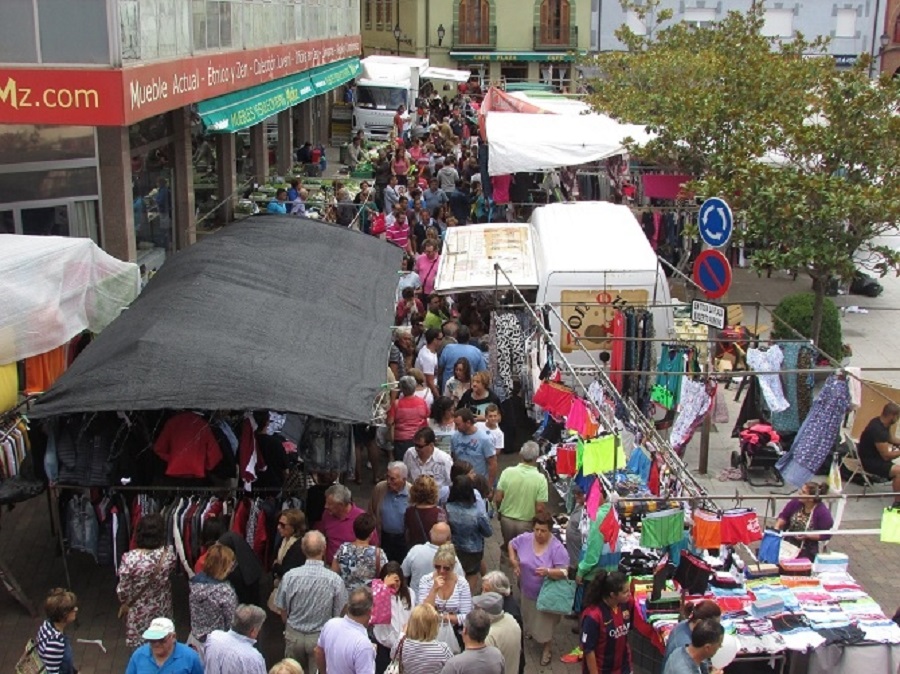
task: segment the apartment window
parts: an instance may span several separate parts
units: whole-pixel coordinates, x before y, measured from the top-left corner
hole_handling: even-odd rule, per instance
[[[364,0],[364,24],[367,29],[371,29],[372,19],[373,13],[373,5],[376,0]]]
[[[857,14],[856,9],[838,9],[836,19],[835,38],[855,38],[856,34],[856,24]]]
[[[793,33],[793,11],[788,9],[765,9],[764,24],[762,30],[763,35],[769,37],[790,37]]]
[[[685,8],[683,15],[683,21],[688,24],[698,28],[706,28],[711,27],[716,20],[716,10],[713,8],[698,8]]]
[[[460,44],[475,45],[490,44],[490,7],[489,0],[460,0],[458,19]]]
[[[542,0],[540,16],[541,24],[541,41],[545,44],[566,44],[569,40],[570,16],[570,6],[568,0]]]
[[[384,13],[385,19],[386,29],[393,30],[393,0],[383,0],[384,4]]]
[[[642,36],[647,35],[647,26],[645,18],[642,18],[635,10],[628,10],[626,17],[626,26],[636,35]]]

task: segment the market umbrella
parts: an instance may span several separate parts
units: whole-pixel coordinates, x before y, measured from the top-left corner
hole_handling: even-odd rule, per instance
[[[163,409],[270,409],[295,412],[338,421],[361,422],[371,419],[374,398],[385,380],[397,274],[401,259],[400,249],[362,233],[297,217],[264,216],[233,224],[175,255],[164,265],[130,307],[97,337],[31,410],[31,416],[42,417],[81,412]]]

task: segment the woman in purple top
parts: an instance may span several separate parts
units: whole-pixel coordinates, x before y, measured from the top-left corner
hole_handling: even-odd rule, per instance
[[[567,578],[569,558],[565,546],[551,534],[553,519],[548,513],[538,513],[533,520],[533,532],[521,534],[510,541],[509,546],[510,562],[518,579],[521,592],[521,605],[525,630],[543,649],[540,665],[545,666],[551,662],[553,633],[562,616],[537,610],[536,602],[544,579],[562,580]]]
[[[820,531],[832,529],[834,523],[830,510],[822,501],[821,497],[828,492],[828,485],[814,482],[807,482],[801,489],[797,498],[790,500],[779,515],[775,525],[776,530],[788,532]],[[807,537],[785,537],[785,540],[800,547],[799,556],[813,561],[819,550],[818,541],[831,539],[826,535],[815,535]]]

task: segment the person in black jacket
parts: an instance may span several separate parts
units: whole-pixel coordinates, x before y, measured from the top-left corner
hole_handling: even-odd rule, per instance
[[[223,518],[210,518],[202,525],[201,540],[204,551],[214,543],[218,542],[230,548],[235,553],[236,565],[228,577],[237,595],[239,603],[260,605],[260,591],[259,584],[264,569],[250,546],[244,538],[236,532],[228,531]]]

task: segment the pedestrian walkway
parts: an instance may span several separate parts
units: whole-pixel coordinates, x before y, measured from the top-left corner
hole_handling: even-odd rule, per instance
[[[77,664],[84,674],[122,674],[131,652],[124,643],[124,624],[116,617],[115,577],[111,568],[97,566],[90,557],[77,553],[69,556],[72,587],[79,597],[79,617],[70,634],[73,639],[102,640],[106,654],[95,644],[74,643]],[[48,589],[66,584],[62,561],[52,534],[46,499],[37,498],[2,513],[0,520],[0,554],[38,609]],[[843,318],[845,340],[854,346],[853,364],[871,368],[890,367],[893,354],[900,352],[900,322],[893,307],[900,307],[900,280],[890,278],[882,281],[886,290],[880,298],[840,297],[835,300],[841,306],[856,304],[870,309],[868,314],[846,314]],[[900,546],[880,543],[877,536],[835,538],[830,548],[850,555],[850,571],[890,615],[897,607],[898,597],[894,575],[900,561]],[[0,590],[0,672],[11,672],[26,641],[35,634],[40,619],[29,617],[8,593]],[[773,306],[785,295],[808,288],[808,280],[793,281],[777,271],[771,279],[760,278],[746,270],[736,270],[734,287],[723,303],[761,302]],[[740,482],[719,482],[715,476],[728,465],[731,453],[738,445],[730,436],[731,424],[724,424],[711,435],[710,474],[696,477],[710,493],[744,495],[769,492]],[[541,669],[539,648],[527,641],[527,672],[580,672],[581,665],[564,665],[558,658],[577,644],[577,636],[570,631],[575,622],[563,619],[555,634],[553,665]],[[877,528],[884,503],[876,499],[848,500],[844,526],[856,528]],[[260,636],[260,648],[270,665],[281,658],[283,645],[281,622],[271,613]],[[186,579],[179,577],[174,582],[175,620],[180,640],[186,639],[189,623]],[[499,526],[494,522],[495,535],[487,546],[485,558],[489,568],[499,568]],[[687,448],[686,463],[694,471],[699,462],[699,432]],[[900,373],[872,373],[870,378],[900,386]],[[350,485],[364,506],[372,487]],[[738,405],[730,394],[728,405],[732,420],[737,413]],[[852,495],[862,492],[858,486],[848,485],[845,492]],[[515,457],[502,457],[501,467],[515,463]],[[759,321],[772,324],[764,314]],[[886,485],[874,489],[887,492]]]

